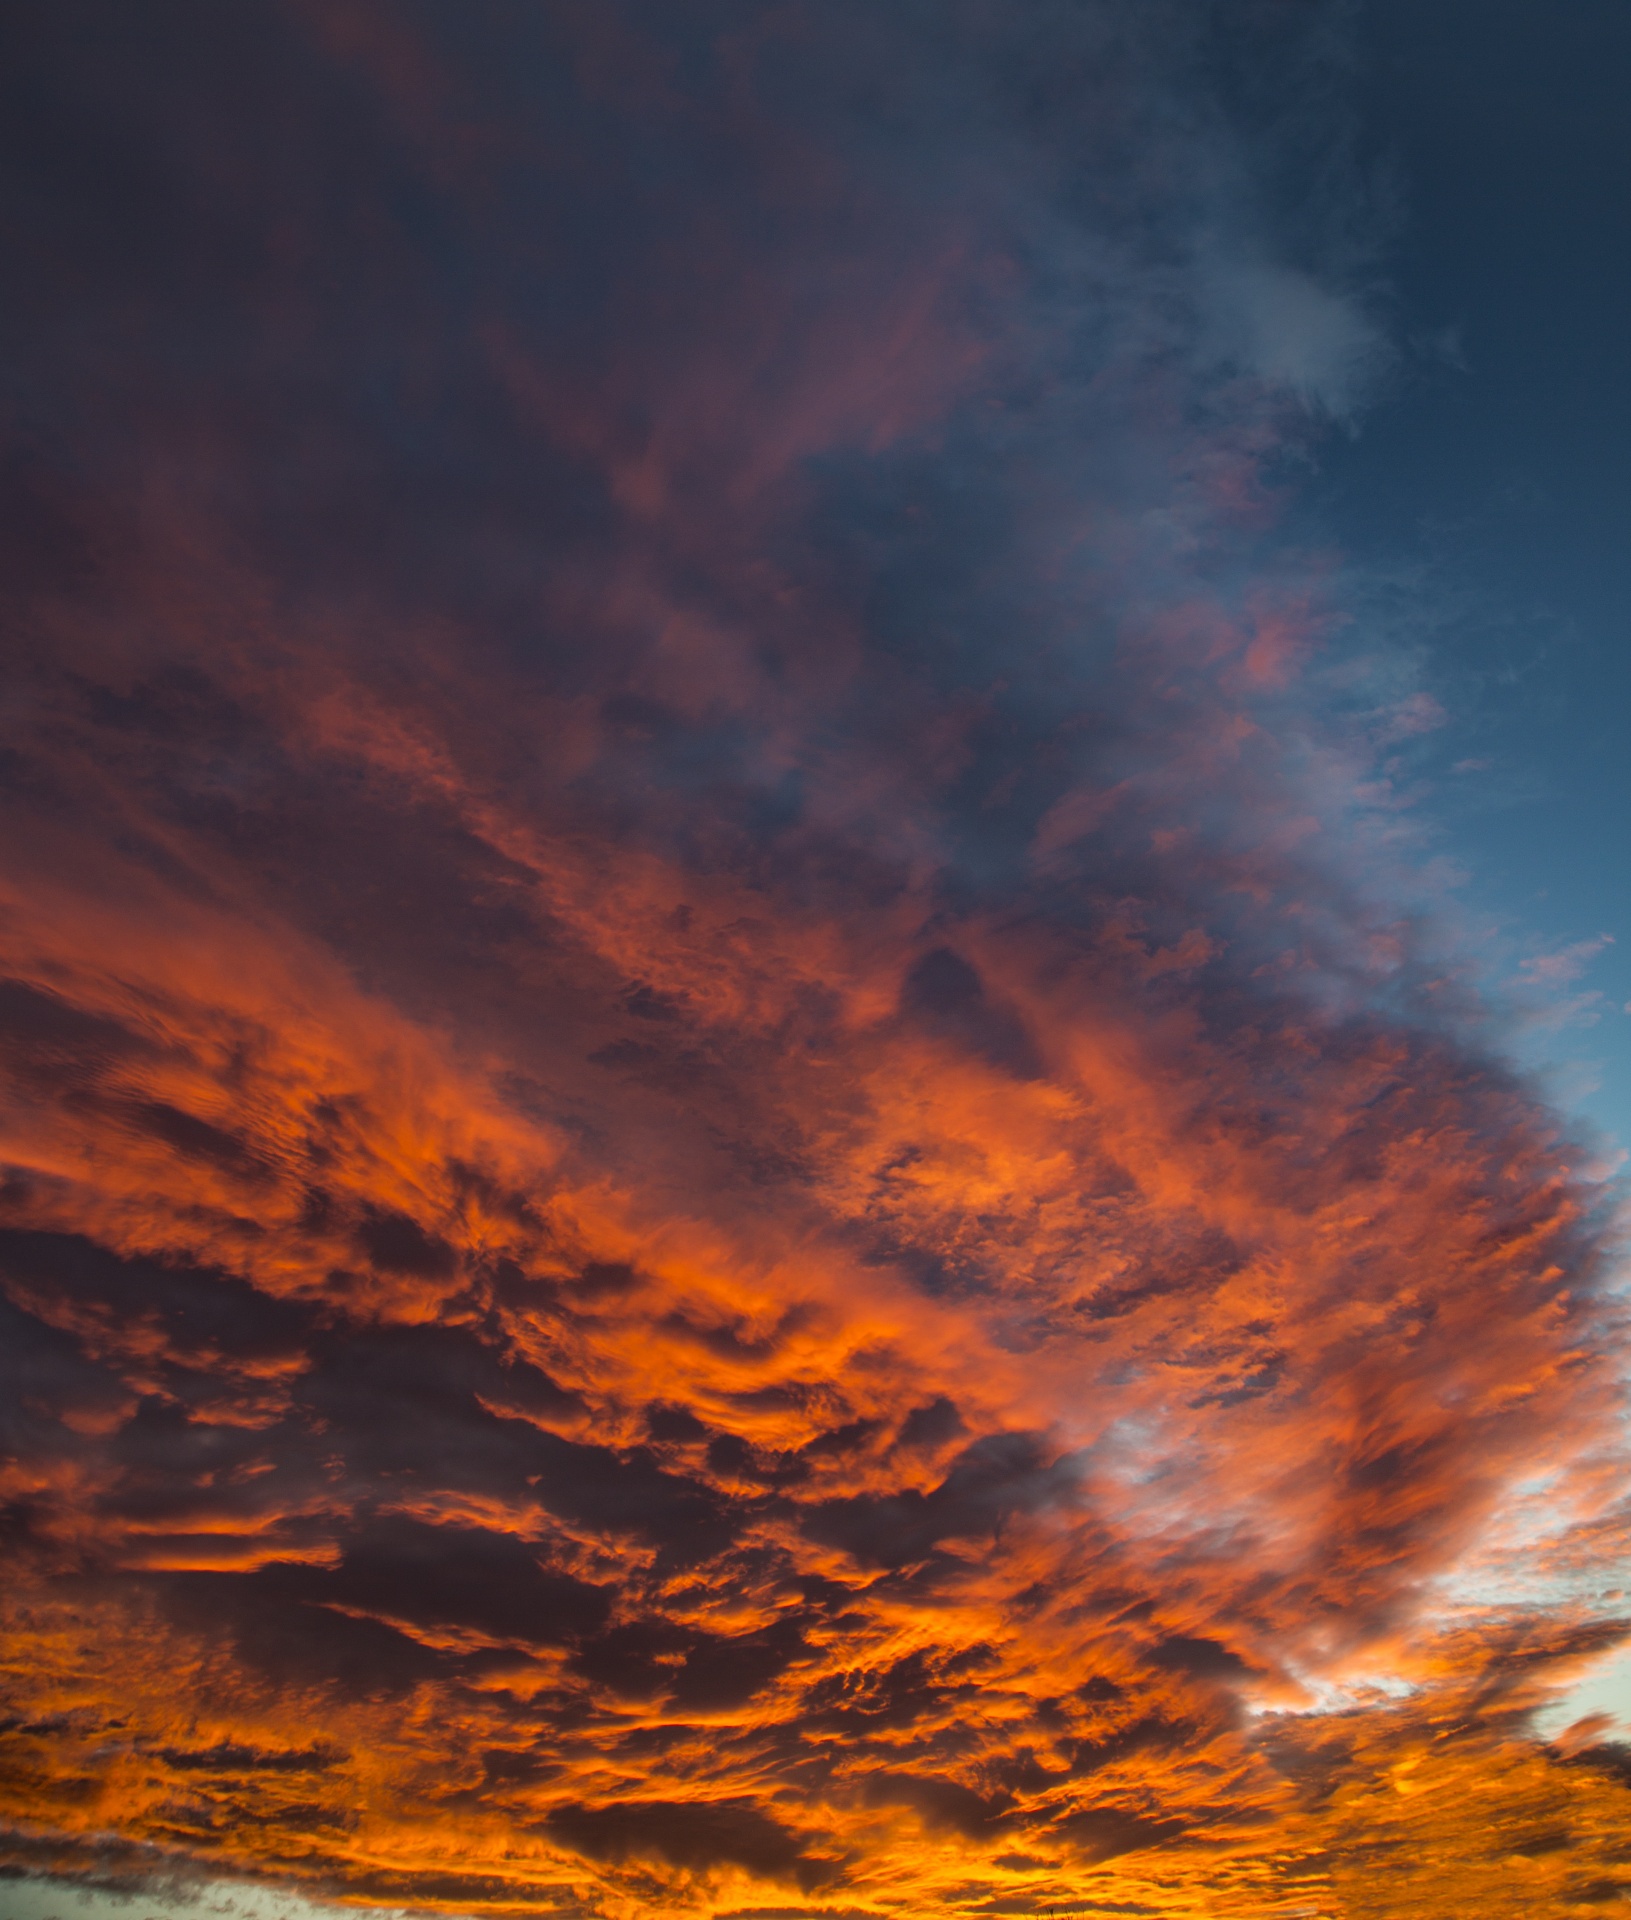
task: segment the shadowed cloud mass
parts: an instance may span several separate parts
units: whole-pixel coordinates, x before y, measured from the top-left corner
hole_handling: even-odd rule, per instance
[[[1369,292],[1374,222],[1342,144],[1343,8],[1080,2],[169,5],[51,4],[7,15],[6,625],[3,956],[7,1860],[17,1872],[258,1875],[314,1896],[463,1913],[1437,1915],[1603,1911],[1631,1884],[1626,1750],[1596,1737],[1542,1746],[1528,1718],[1620,1637],[1619,1339],[1605,1189],[1518,1075],[1438,922],[1326,556],[1275,535],[1289,476],[1386,366]]]

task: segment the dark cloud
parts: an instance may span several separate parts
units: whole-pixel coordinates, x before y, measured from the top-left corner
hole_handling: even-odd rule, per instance
[[[181,1771],[232,1772],[321,1772],[329,1769],[345,1756],[320,1747],[307,1750],[268,1751],[225,1743],[206,1750],[161,1749],[158,1756],[171,1768]]]
[[[563,1805],[550,1814],[549,1828],[570,1846],[593,1859],[620,1863],[632,1857],[654,1857],[680,1868],[704,1868],[721,1863],[737,1865],[770,1879],[794,1879],[809,1887],[827,1877],[817,1864],[803,1859],[797,1837],[750,1802],[686,1802],[630,1801],[599,1806]]]

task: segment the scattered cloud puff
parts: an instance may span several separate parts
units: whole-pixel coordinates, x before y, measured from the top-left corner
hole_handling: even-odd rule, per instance
[[[1392,356],[1386,337],[1353,296],[1333,291],[1308,274],[1283,264],[1237,258],[1219,262],[1213,269],[1211,298],[1217,310],[1233,315],[1239,361],[1245,369],[1272,387],[1285,389],[1307,407],[1337,420],[1350,416],[1373,389],[1376,378]]]
[[[1528,956],[1518,961],[1518,984],[1523,1005],[1522,1019],[1528,1027],[1549,1030],[1597,1023],[1605,1009],[1606,997],[1600,989],[1581,989],[1577,985],[1606,948],[1614,944],[1613,936],[1605,933],[1541,954]],[[1594,1073],[1589,1086],[1582,1089],[1589,1092],[1597,1083]],[[1584,1070],[1583,1063],[1577,1063],[1576,1072]]]
[[[1595,959],[1615,941],[1612,935],[1603,933],[1594,937],[1575,942],[1549,953],[1529,957],[1519,962],[1519,971],[1526,983],[1543,988],[1555,988],[1569,985],[1581,978]]]

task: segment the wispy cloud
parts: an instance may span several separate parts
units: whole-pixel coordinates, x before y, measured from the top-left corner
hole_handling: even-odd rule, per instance
[[[1544,988],[1556,988],[1570,985],[1582,978],[1591,964],[1606,948],[1614,943],[1612,935],[1604,933],[1594,937],[1574,942],[1551,952],[1529,956],[1519,962],[1519,972],[1526,984]]]

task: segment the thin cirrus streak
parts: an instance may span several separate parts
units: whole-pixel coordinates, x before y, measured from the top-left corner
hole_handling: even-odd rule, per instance
[[[58,4],[16,10],[9,215],[26,271],[10,318],[6,959],[7,1861],[19,1873],[257,1877],[312,1896],[465,1913],[1465,1915],[1600,1910],[1624,1875],[1626,1751],[1590,1725],[1547,1747],[1529,1717],[1620,1635],[1610,1569],[1625,1547],[1607,1201],[1497,1047],[1377,753],[1417,710],[1376,719],[1322,557],[1276,539],[1276,476],[1359,397],[1382,348],[1355,299],[1325,290],[1357,214],[1335,194],[1317,259],[1277,242],[1246,68],[1323,117],[1344,62],[1337,11],[1161,5],[155,5]]]

